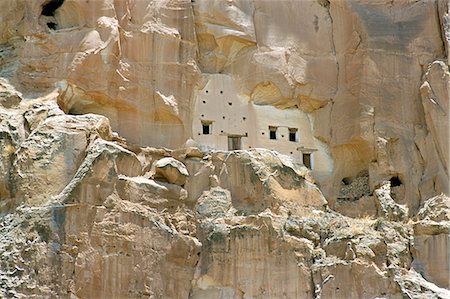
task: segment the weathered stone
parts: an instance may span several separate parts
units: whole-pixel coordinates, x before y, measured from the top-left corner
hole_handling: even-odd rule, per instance
[[[115,184],[119,175],[136,176],[141,175],[141,169],[140,164],[134,154],[113,143],[98,139],[87,149],[87,154],[85,159],[72,179],[58,196],[58,199],[66,203],[75,202],[86,202],[90,204],[101,203],[113,192]]]
[[[397,204],[392,198],[391,193],[391,182],[386,182],[381,186],[375,190],[375,201],[378,211],[378,215],[386,218],[392,221],[405,221],[408,216],[408,209],[406,206]]]
[[[314,267],[314,271],[319,273],[320,280],[314,280],[321,284],[328,276],[333,276],[327,283],[323,284],[320,298],[369,298],[389,296],[391,298],[401,298],[401,295],[396,295],[399,291],[399,286],[385,275],[374,265],[369,265],[358,262],[354,262],[347,264],[342,262],[327,266],[322,266]],[[347,287],[342,287],[344,285]]]
[[[337,298],[450,298],[448,271],[449,203],[449,69],[450,13],[448,1],[290,0],[136,0],[1,0],[0,11],[0,297],[9,298]]]
[[[2,174],[0,177],[0,200],[2,200],[1,207],[5,204],[5,200],[13,196],[15,187],[12,183],[13,164],[16,154],[16,152],[20,145],[25,139],[26,135],[23,117],[19,115],[8,112],[0,108],[0,173]],[[12,203],[7,203],[7,205]]]
[[[71,116],[60,115],[46,118],[20,146],[17,151],[14,166],[13,182],[17,187],[16,197],[19,202],[24,201],[31,205],[47,204],[53,196],[58,195],[72,179],[85,158],[86,149],[91,140],[100,137],[108,138],[110,133],[108,120],[104,117],[95,115]]]
[[[175,208],[180,205],[187,199],[187,191],[180,186],[172,184],[148,179],[141,177],[135,177],[119,176],[119,179],[116,184],[116,187],[118,194],[122,199],[159,209]]]
[[[224,296],[233,298],[243,296],[275,298],[283,295],[295,298],[311,298],[312,290],[309,283],[311,279],[308,267],[312,252],[313,246],[310,241],[293,237],[284,238],[275,231],[269,217],[251,217],[242,219],[242,224],[228,225],[207,221],[202,223],[201,228],[203,236],[202,241],[203,245],[199,268],[204,270],[198,272],[194,280],[193,290],[192,294],[193,298],[207,298]],[[270,265],[271,271],[261,275],[260,262]],[[273,283],[278,287],[268,288],[266,286]]]
[[[305,206],[312,206],[321,207],[327,203],[321,192],[311,180],[310,173],[306,167],[288,157],[269,150],[258,149],[244,152],[221,152],[213,153],[211,159],[214,166],[214,172],[218,178],[220,187],[230,190],[234,207],[244,213],[260,212],[268,208],[275,210],[279,209],[281,202],[285,205],[293,209],[301,209]]]
[[[7,83],[2,80],[0,80],[0,105],[4,107],[5,108],[15,108],[19,105],[22,100],[22,98],[20,94],[15,90],[11,86],[11,85]]]
[[[187,170],[185,165],[181,162],[171,157],[167,157],[159,160],[155,162],[153,166],[155,170],[155,177],[162,177],[170,183],[180,185],[184,185],[189,174]]]
[[[413,254],[414,258],[413,267],[417,271],[426,279],[435,283],[440,287],[449,289],[450,285],[450,216],[449,212],[450,208],[450,198],[442,194],[426,201],[424,205],[417,215],[418,222],[414,223],[414,247]]]
[[[201,197],[199,198],[196,206],[196,210],[199,215],[203,217],[216,217],[225,216],[226,212],[231,208],[231,196],[230,192],[219,187],[210,189],[210,191],[205,191]]]
[[[416,218],[419,220],[430,220],[438,222],[443,221],[450,221],[450,197],[443,194],[434,197],[427,200],[417,214]]]

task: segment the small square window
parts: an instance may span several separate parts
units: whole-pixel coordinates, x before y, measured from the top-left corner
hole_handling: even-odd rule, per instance
[[[203,135],[208,135],[212,134],[212,122],[208,121],[202,121],[202,131]]]
[[[289,128],[289,141],[293,142],[297,142],[298,141],[297,136],[298,129],[296,128]]]
[[[277,139],[277,127],[271,126],[269,126],[269,138],[273,140]]]

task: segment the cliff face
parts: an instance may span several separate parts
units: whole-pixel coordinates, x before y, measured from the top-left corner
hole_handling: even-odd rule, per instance
[[[32,0],[3,0],[0,4],[0,218],[1,253],[0,294],[7,297],[25,297],[134,298],[359,298],[417,296],[446,297],[450,286],[449,265],[449,127],[450,75],[449,71],[450,9],[448,1],[298,0]],[[218,107],[233,105],[233,117],[243,109],[245,125],[232,121],[242,131],[217,133],[213,138],[244,138],[244,151],[210,151],[217,143],[196,134],[202,121],[212,121],[215,135],[221,116],[222,107],[212,116],[197,107],[206,99]],[[298,130],[288,147],[269,139],[267,125],[282,126],[280,117],[290,118],[287,127],[274,135],[278,139]],[[312,172],[305,167],[307,157],[313,165]],[[224,124],[235,118],[223,114]],[[287,157],[269,149],[285,152]],[[252,149],[262,145],[268,149]]]

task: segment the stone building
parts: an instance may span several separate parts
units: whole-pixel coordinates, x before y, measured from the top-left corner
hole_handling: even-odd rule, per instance
[[[312,116],[296,108],[286,109],[279,109],[270,105],[255,105],[247,95],[240,94],[233,79],[229,76],[224,74],[208,75],[206,85],[197,91],[195,98],[195,106],[192,131],[194,140],[201,144],[221,150],[235,150],[255,148],[264,148],[274,150],[293,157],[318,174],[324,174],[330,170],[331,160],[323,144],[313,136]]]

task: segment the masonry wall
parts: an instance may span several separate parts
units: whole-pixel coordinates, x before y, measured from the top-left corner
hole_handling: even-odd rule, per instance
[[[312,116],[298,109],[278,109],[269,105],[254,105],[246,95],[239,94],[234,82],[230,76],[222,74],[207,75],[205,86],[196,92],[195,101],[195,108],[192,127],[193,139],[202,145],[206,145],[221,150],[228,150],[228,136],[241,136],[242,149],[259,148],[267,148],[293,157],[303,163],[303,153],[311,153],[312,170],[319,176],[327,174],[332,171],[332,161],[324,145],[313,136],[312,127]],[[289,140],[289,128],[297,130],[295,142]],[[269,127],[276,127],[276,139],[271,140]],[[204,134],[202,124],[210,124],[210,134]]]

